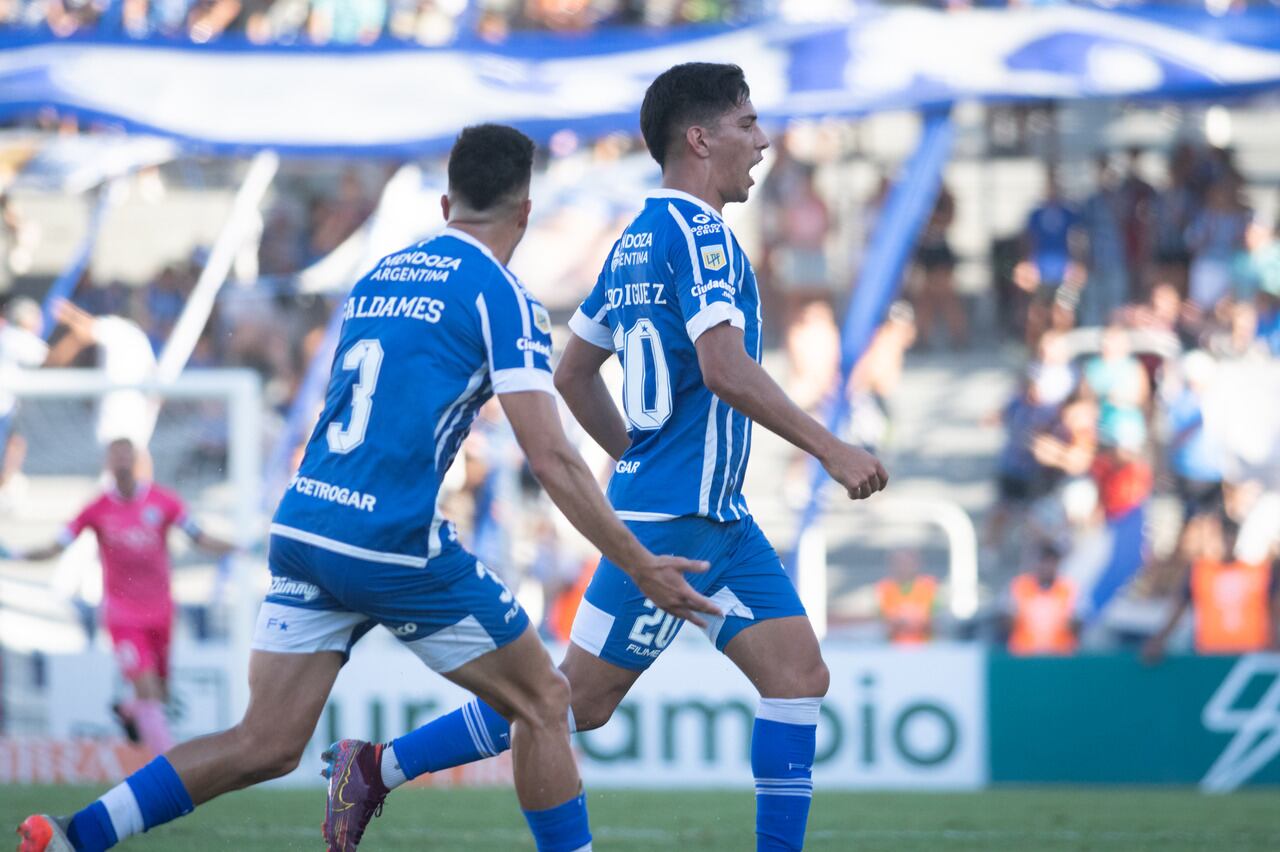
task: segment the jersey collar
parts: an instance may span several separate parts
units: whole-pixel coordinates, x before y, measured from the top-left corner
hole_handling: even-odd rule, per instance
[[[488,259],[501,268],[505,269],[505,265],[498,261],[487,246],[483,243],[464,231],[446,226],[438,236],[446,236],[455,238],[475,248],[483,253]]]
[[[151,482],[148,480],[139,480],[136,487],[132,498],[125,498],[118,488],[113,478],[108,487],[106,492],[110,498],[119,503],[133,503],[138,502],[146,498],[151,489]]]
[[[711,206],[701,199],[688,193],[679,190],[668,188],[661,188],[648,192],[646,199],[678,199],[690,202],[698,206],[718,221],[723,221],[723,216]]]

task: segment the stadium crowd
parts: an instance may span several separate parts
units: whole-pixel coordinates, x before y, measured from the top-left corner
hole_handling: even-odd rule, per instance
[[[1280,246],[1273,226],[1246,206],[1244,179],[1228,150],[1180,144],[1170,152],[1132,150],[1097,158],[1088,195],[1065,198],[1056,169],[1045,174],[1043,199],[1029,210],[1016,261],[1005,268],[993,254],[993,296],[1009,343],[1027,352],[1017,392],[992,422],[1003,424],[1006,444],[996,460],[998,500],[984,526],[983,582],[1003,592],[1001,637],[1016,636],[1019,609],[1047,612],[1061,623],[1050,644],[1065,651],[1114,597],[1176,598],[1197,561],[1222,552],[1221,539],[1241,527],[1245,561],[1265,561],[1266,516],[1278,517],[1274,483],[1217,444],[1223,421],[1240,411],[1250,363],[1273,363],[1280,354]],[[796,401],[817,413],[836,386],[840,345],[837,317],[890,185],[883,176],[858,198],[834,198],[830,171],[847,163],[847,155],[784,133],[762,186],[759,218],[744,225],[760,243],[757,269]],[[191,366],[249,366],[261,372],[272,407],[284,418],[321,343],[332,308],[330,296],[296,292],[296,273],[333,252],[368,220],[392,170],[381,166],[333,171],[323,180],[285,180],[262,214],[261,236],[235,274],[258,286],[226,287],[191,359]],[[850,437],[869,446],[882,445],[890,431],[891,403],[910,350],[995,348],[1003,344],[970,331],[974,305],[956,287],[957,254],[950,239],[958,201],[945,187],[918,240],[902,291],[844,389],[854,413]],[[480,422],[457,483],[456,518],[493,564],[514,564],[545,591],[548,630],[555,633],[591,559],[562,534],[513,454],[510,432],[496,415]],[[90,315],[131,318],[159,352],[194,286],[205,257],[201,251],[166,264],[141,288],[86,276],[75,289],[77,305]],[[894,555],[876,596],[892,636],[918,641],[933,632],[919,621],[945,593],[906,553]],[[615,162],[634,148],[634,140],[609,139],[590,147],[562,137],[551,144],[551,164],[577,157]],[[11,267],[23,243],[23,212],[10,203],[5,212]],[[809,488],[798,456],[784,482],[788,504],[801,505]],[[1102,635],[1123,641],[1154,633],[1160,625],[1139,619]],[[557,245],[577,223],[554,215],[539,225]],[[578,269],[554,284],[581,293],[593,273]],[[1143,178],[1155,161],[1167,162],[1167,177],[1158,188]],[[1021,571],[1043,575],[1038,585],[1056,604],[1045,607]]]
[[[6,0],[0,7],[0,29],[21,30],[64,37],[87,33],[127,38],[187,41],[199,44],[226,38],[243,38],[254,44],[370,45],[381,42],[435,46],[470,39],[498,41],[515,31],[579,32],[601,26],[672,26],[697,23],[729,23],[758,13],[764,4],[750,0],[477,0],[197,0]]]
[[[1242,574],[1272,574],[1280,516],[1273,470],[1250,463],[1248,446],[1273,444],[1277,437],[1266,405],[1251,406],[1257,367],[1280,358],[1280,248],[1274,223],[1254,214],[1245,201],[1244,180],[1228,150],[1182,144],[1170,154],[1167,183],[1156,190],[1139,175],[1140,150],[1128,151],[1121,170],[1105,155],[1097,159],[1094,192],[1077,204],[1063,198],[1054,172],[1047,174],[1045,196],[1027,220],[1024,260],[1015,266],[1007,293],[1030,357],[1016,394],[999,416],[1007,435],[998,463],[999,500],[987,528],[988,552],[1030,567],[1011,584],[1008,605],[1014,621],[1009,648],[1027,652],[1074,651],[1080,628],[1093,623],[1105,605],[1120,594],[1193,596],[1197,613],[1196,648],[1206,654],[1260,650],[1275,645],[1272,584],[1250,585],[1247,594],[1237,594]],[[1202,630],[1203,621],[1239,624],[1239,632]],[[1043,618],[1038,633],[1024,622]],[[1161,502],[1177,507],[1161,513]]]
[[[202,44],[223,39],[244,39],[254,44],[369,45],[380,43],[437,46],[475,39],[497,43],[513,33],[532,31],[579,33],[601,27],[670,27],[693,24],[738,23],[792,8],[803,17],[816,11],[801,0],[5,0],[0,5],[0,30],[22,31],[62,38],[91,33],[110,37],[183,41]],[[930,0],[927,4],[956,13],[975,8],[1066,5],[1069,0]],[[1253,6],[1275,6],[1277,0],[1189,0],[1181,6],[1202,6],[1218,16]],[[1116,4],[1099,1],[1095,5],[1110,7]]]

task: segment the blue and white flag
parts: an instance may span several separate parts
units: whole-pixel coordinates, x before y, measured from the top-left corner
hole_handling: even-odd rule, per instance
[[[744,65],[756,105],[766,117],[845,115],[948,104],[960,99],[1195,98],[1247,93],[1280,86],[1280,27],[1270,11],[1221,18],[1186,12],[1126,12],[1060,5],[1052,8],[944,12],[916,9],[871,10],[838,24],[761,23],[739,28],[647,34],[598,33],[590,37],[525,36],[500,46],[332,48],[256,47],[228,42],[203,46],[116,41],[0,41],[0,119],[45,107],[167,136],[213,150],[231,152],[270,147],[285,153],[408,155],[443,149],[463,126],[482,121],[510,122],[541,138],[563,127],[588,135],[637,129],[638,106],[651,79],[670,65],[685,61],[732,61]]]

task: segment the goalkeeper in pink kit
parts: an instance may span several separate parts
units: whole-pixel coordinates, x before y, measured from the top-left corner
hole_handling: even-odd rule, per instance
[[[123,673],[134,687],[135,699],[115,708],[127,730],[138,736],[146,747],[159,755],[173,745],[164,710],[167,694],[168,662],[174,607],[171,592],[167,533],[172,526],[183,529],[200,548],[221,556],[232,551],[235,547],[202,531],[188,517],[183,502],[176,494],[136,477],[137,452],[130,439],[117,439],[107,446],[107,469],[114,483],[90,503],[64,528],[52,545],[25,551],[0,548],[0,558],[40,560],[56,557],[86,529],[92,530],[97,538],[103,572],[104,601],[103,618]]]

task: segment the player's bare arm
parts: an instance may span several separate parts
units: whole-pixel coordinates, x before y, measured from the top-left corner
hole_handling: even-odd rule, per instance
[[[549,395],[538,391],[499,394],[499,399],[535,476],[563,514],[604,556],[625,569],[640,588],[659,609],[700,626],[704,624],[698,613],[720,616],[720,610],[709,600],[692,589],[684,578],[683,573],[707,571],[709,564],[673,556],[658,556],[648,552],[615,515],[581,457],[565,436],[554,401]]]
[[[613,355],[611,350],[602,349],[572,334],[555,371],[555,385],[574,416],[593,440],[616,461],[621,459],[631,443],[627,427],[600,373],[601,366]]]
[[[0,559],[5,559],[31,561],[42,561],[54,558],[61,554],[65,549],[64,545],[56,541],[45,546],[33,549],[21,549],[9,548],[0,543]]]
[[[877,459],[866,451],[841,441],[795,404],[759,364],[747,355],[741,330],[728,323],[722,323],[701,334],[695,343],[704,383],[716,396],[753,420],[819,460],[830,475],[845,489],[851,499],[865,499],[885,487],[889,476]]]
[[[193,537],[193,542],[202,550],[216,556],[225,556],[235,552],[239,548],[232,543],[203,531]]]

